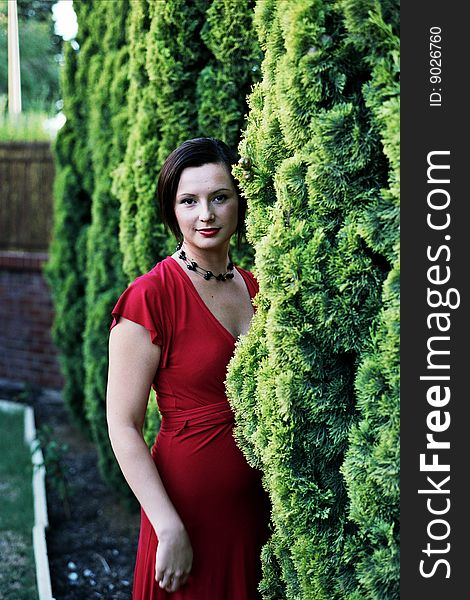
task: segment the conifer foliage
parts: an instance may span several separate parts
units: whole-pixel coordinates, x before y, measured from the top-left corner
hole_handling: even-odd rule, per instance
[[[67,46],[63,83],[64,111],[68,120],[56,143],[55,220],[50,262],[47,267],[48,279],[52,289],[56,312],[53,333],[58,347],[65,377],[64,400],[77,420],[88,430],[97,445],[101,473],[110,484],[122,490],[127,488],[112,453],[107,433],[105,414],[105,399],[107,364],[107,342],[111,309],[126,283],[118,241],[119,202],[111,192],[111,173],[123,157],[127,136],[127,115],[125,100],[127,89],[127,71],[126,20],[129,6],[127,0],[104,4],[95,0],[75,6],[79,23],[79,52]]]
[[[174,0],[164,3],[146,0],[131,4],[129,40],[130,47],[129,68],[129,117],[131,125],[125,158],[114,173],[114,191],[121,201],[120,242],[124,260],[124,269],[129,280],[148,270],[169,252],[173,252],[174,241],[169,239],[161,223],[156,200],[156,185],[159,169],[169,153],[183,141],[195,136],[208,136],[219,137],[236,150],[247,109],[246,97],[259,74],[260,50],[253,32],[253,13],[251,0],[235,3],[225,0],[187,2],[183,0]],[[236,262],[242,262],[243,252],[235,256]],[[248,255],[249,249],[244,247],[243,251]]]
[[[53,237],[50,249],[50,258],[45,268],[45,272],[55,306],[55,316],[52,332],[54,341],[59,351],[59,357],[64,379],[63,398],[66,406],[73,417],[83,428],[87,428],[84,403],[84,388],[85,376],[83,360],[83,333],[85,318],[85,274],[87,229],[90,221],[93,180],[87,141],[87,121],[82,92],[88,84],[86,66],[87,48],[92,50],[92,42],[89,37],[86,17],[89,7],[83,3],[77,6],[82,24],[78,38],[82,46],[80,56],[68,43],[65,48],[65,65],[62,75],[61,87],[67,121],[59,133],[54,148],[56,176],[54,186],[54,214]]]
[[[249,201],[248,235],[255,248],[255,272],[261,284],[252,331],[239,343],[228,377],[229,395],[236,414],[236,437],[251,462],[263,469],[265,485],[272,499],[273,535],[264,552],[263,597],[292,599],[397,598],[397,495],[398,447],[396,282],[398,219],[397,202],[396,21],[399,7],[387,2],[321,2],[317,0],[261,0],[256,7],[256,25],[264,56],[261,81],[250,97],[250,113],[240,152],[246,158],[237,171]],[[375,439],[381,447],[372,448]]]
[[[198,123],[200,132],[210,132],[211,136],[222,139],[235,150],[240,138],[243,117],[247,111],[246,98],[254,81],[258,80],[261,57],[261,52],[253,28],[253,14],[254,2],[248,0],[244,2],[234,2],[230,0],[213,0],[206,14],[206,20],[201,33],[201,38],[212,54],[207,64],[199,74],[197,84]]]
[[[384,257],[392,267],[383,285],[382,305],[368,351],[364,354],[356,376],[355,385],[360,418],[351,431],[350,443],[343,468],[350,499],[350,517],[358,526],[357,534],[348,540],[349,552],[354,558],[358,588],[352,599],[369,598],[399,599],[399,309],[399,85],[398,81],[399,63],[398,6],[384,4],[382,16],[375,5],[365,3],[359,13],[355,1],[343,2],[347,26],[359,51],[368,48],[367,60],[371,68],[371,79],[364,87],[364,96],[378,130],[389,165],[388,184],[376,198],[361,224],[361,231],[372,251]]]
[[[111,174],[124,155],[127,138],[127,112],[124,102],[128,86],[127,75],[128,49],[126,43],[127,30],[128,0],[119,0],[112,3],[94,2],[89,17],[90,30],[101,50],[88,59],[89,78],[87,91],[88,141],[94,177],[92,197],[91,221],[87,237],[86,286],[86,316],[84,330],[85,396],[87,417],[98,452],[100,471],[109,483],[116,487],[121,487],[123,479],[111,449],[106,425],[105,402],[110,314],[118,296],[126,285],[118,239],[119,225],[119,201],[111,192]]]
[[[209,60],[198,76],[196,91],[197,97],[199,131],[201,135],[209,135],[223,140],[236,151],[247,111],[247,97],[251,90],[253,83],[259,80],[261,58],[261,51],[253,27],[253,16],[254,0],[245,0],[241,2],[234,2],[230,0],[213,0],[206,14],[206,21],[201,32],[201,38],[211,53]],[[249,268],[254,260],[251,246],[243,242],[239,246],[233,243],[230,251],[232,260],[239,266]]]

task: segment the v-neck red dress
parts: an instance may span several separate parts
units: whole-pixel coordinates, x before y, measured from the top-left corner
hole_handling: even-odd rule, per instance
[[[122,294],[113,310],[113,327],[121,316],[140,324],[150,331],[152,342],[161,346],[161,361],[153,383],[162,420],[161,427],[152,450],[152,455],[167,492],[186,527],[193,549],[193,568],[185,587],[173,593],[163,591],[155,581],[155,561],[158,539],[143,510],[134,577],[133,600],[254,600],[260,598],[257,587],[261,577],[260,551],[268,536],[269,504],[261,483],[261,473],[249,466],[233,437],[233,414],[226,396],[225,383],[228,362],[233,354],[236,340],[211,312],[198,293],[191,280],[172,257],[167,257],[146,274],[136,279]],[[259,288],[252,273],[239,269],[252,299]]]

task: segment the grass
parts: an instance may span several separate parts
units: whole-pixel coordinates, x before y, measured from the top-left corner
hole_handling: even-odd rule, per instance
[[[22,113],[13,117],[6,113],[0,112],[0,141],[6,142],[9,141],[23,141],[27,142],[36,141],[51,141],[53,136],[49,131],[45,129],[44,124],[48,118],[46,114],[37,112],[31,113]]]
[[[24,443],[24,419],[23,412],[8,413],[0,410],[0,590],[2,600],[32,600],[38,597],[36,582],[35,566],[32,542],[32,530],[34,519],[32,488],[32,470],[30,450]]]

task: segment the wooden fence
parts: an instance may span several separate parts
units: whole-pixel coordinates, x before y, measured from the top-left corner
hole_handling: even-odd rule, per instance
[[[0,142],[0,250],[47,251],[52,231],[53,207],[53,194],[54,164],[49,142]]]

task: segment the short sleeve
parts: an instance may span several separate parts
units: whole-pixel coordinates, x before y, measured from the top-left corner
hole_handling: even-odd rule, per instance
[[[165,340],[164,329],[164,319],[162,301],[162,292],[157,278],[144,275],[136,279],[122,294],[111,312],[113,319],[110,330],[118,323],[120,316],[141,325],[150,332],[151,339],[152,343],[163,346]]]

